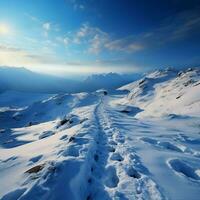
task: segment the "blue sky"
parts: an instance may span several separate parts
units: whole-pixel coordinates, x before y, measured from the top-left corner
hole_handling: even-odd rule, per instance
[[[69,0],[0,0],[0,65],[17,66],[15,67],[23,66],[33,70],[61,75],[70,74],[80,74],[110,72],[144,72],[156,68],[161,68],[171,66],[178,67],[196,65],[200,64],[200,2],[197,0],[162,0],[142,0]]]

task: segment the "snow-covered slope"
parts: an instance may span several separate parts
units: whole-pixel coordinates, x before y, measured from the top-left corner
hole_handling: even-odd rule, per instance
[[[120,88],[120,90],[129,90],[128,95],[123,92],[100,90],[91,93],[61,94],[26,94],[12,91],[0,94],[0,200],[63,200],[67,199],[72,200],[160,200],[170,199],[181,200],[197,200],[200,195],[200,148],[199,125],[200,116],[199,95],[199,69],[189,69],[181,73],[174,70],[157,71],[145,76],[145,78]]]
[[[199,116],[200,114],[200,68],[192,69],[191,68],[185,71],[179,72],[170,69],[162,71],[157,71],[147,75],[142,79],[130,84],[124,86],[119,89],[122,90],[128,90],[129,92],[128,96],[124,98],[124,103],[133,105],[138,107],[144,111],[139,113],[136,117],[155,117],[168,116],[175,117],[175,115],[184,117],[188,115],[193,116]]]
[[[92,122],[95,106],[97,102],[97,96],[86,93],[80,93],[72,95],[67,94],[59,95],[55,95],[45,100],[40,100],[24,108],[19,109],[19,111],[12,109],[12,118],[4,111],[1,112],[1,117],[0,152],[0,170],[1,178],[0,197],[4,199],[62,199],[66,198],[73,199],[81,199],[85,194],[84,189],[87,181],[87,177],[81,178],[87,174],[88,165],[87,161],[92,153],[95,145],[96,127]],[[51,187],[50,193],[46,191],[45,187]],[[13,116],[16,118],[13,120]],[[8,194],[4,196],[7,192]]]
[[[90,95],[87,93],[79,93],[75,94],[66,94],[50,95],[50,97],[46,99],[37,101],[25,107],[20,107],[22,108],[16,107],[2,107],[0,110],[0,117],[1,115],[0,126],[2,128],[14,128],[32,125],[52,120],[56,120],[57,118],[61,118],[63,117],[70,112],[72,108],[77,107],[79,107],[79,105],[84,105],[84,103],[80,100],[85,99],[85,104],[93,103],[95,97],[94,95]]]
[[[53,94],[35,93],[22,92],[9,90],[2,93],[0,93],[0,107],[15,107],[13,108],[25,107],[29,105],[30,105],[36,101],[40,101],[49,98],[51,96],[53,96]]]

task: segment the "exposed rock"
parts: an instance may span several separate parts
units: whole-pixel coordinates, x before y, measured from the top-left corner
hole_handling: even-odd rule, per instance
[[[31,168],[24,173],[27,173],[32,174],[33,173],[37,173],[43,169],[44,168],[44,164],[40,164],[42,165],[38,165]]]
[[[106,95],[109,93],[106,91],[104,91],[103,94]]]

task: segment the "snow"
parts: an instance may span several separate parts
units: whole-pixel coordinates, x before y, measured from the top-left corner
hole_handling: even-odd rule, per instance
[[[14,91],[6,91],[2,93],[0,93],[0,106],[2,107],[11,106],[16,108],[17,107],[24,107],[29,105],[35,102],[36,101],[40,101],[45,99],[51,96],[52,96],[52,94],[34,93],[29,93]]]
[[[137,115],[138,118],[151,117],[156,117],[167,116],[171,114],[174,114],[178,116],[199,116],[200,114],[200,78],[200,69],[195,70],[182,72],[181,74],[170,70],[155,72],[148,75],[144,78],[136,82],[127,85],[120,88],[120,90],[127,90],[131,92],[127,95],[121,103],[133,105],[145,110]]]
[[[142,79],[122,87],[118,90],[127,90],[128,94],[118,91],[109,92],[105,96],[102,89],[92,93],[62,94],[51,94],[47,95],[19,93],[12,91],[1,94],[0,129],[0,198],[4,200],[18,199],[23,200],[33,199],[55,200],[59,199],[82,200],[101,200],[120,199],[118,200],[147,199],[157,200],[166,199],[186,199],[197,200],[200,194],[200,139],[199,135],[200,99],[199,68],[179,73],[171,69],[157,71],[147,75]],[[19,98],[19,102],[14,101]]]

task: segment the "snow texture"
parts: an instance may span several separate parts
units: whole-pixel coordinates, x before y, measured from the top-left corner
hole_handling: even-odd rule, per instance
[[[197,200],[200,195],[200,126],[199,122],[200,116],[200,70],[196,68],[180,72],[170,69],[162,71],[157,71],[147,75],[142,79],[122,87],[112,93],[102,90],[90,93],[43,95],[11,91],[0,93],[0,200],[27,200],[31,199],[50,200],[66,199],[73,200],[128,200],[139,199],[152,200],[171,199],[182,200],[186,199]],[[120,92],[126,90],[128,94]]]

